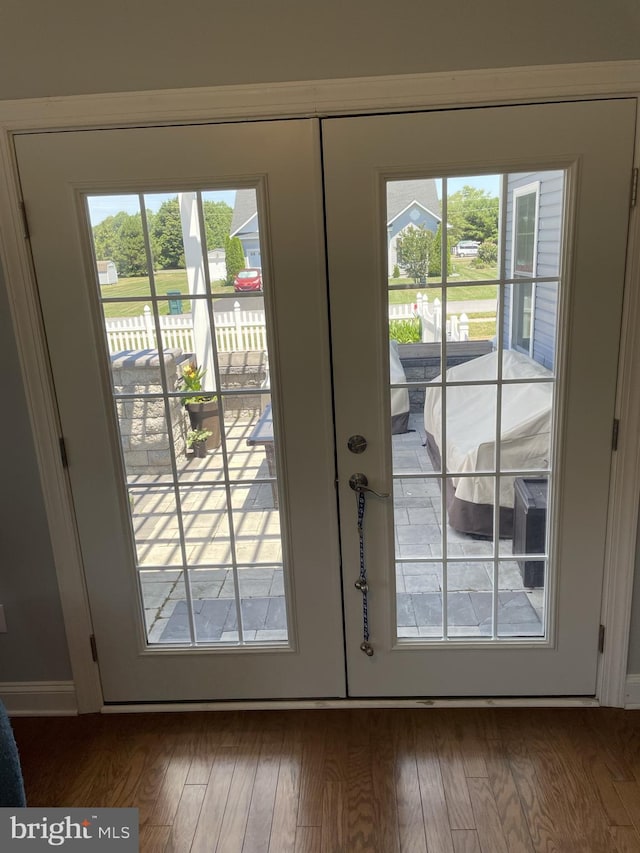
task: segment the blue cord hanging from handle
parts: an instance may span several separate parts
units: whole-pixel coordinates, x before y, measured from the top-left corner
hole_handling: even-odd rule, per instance
[[[368,606],[368,589],[365,556],[364,538],[365,493],[364,489],[358,489],[357,494],[358,512],[357,521],[359,540],[359,549],[360,571],[359,577],[354,586],[362,592],[363,610],[363,641],[359,648],[368,656],[373,656],[374,650],[369,641],[370,636],[369,631]]]

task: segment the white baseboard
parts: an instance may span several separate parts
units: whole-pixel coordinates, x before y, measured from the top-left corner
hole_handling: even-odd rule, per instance
[[[115,705],[102,706],[101,712],[105,714],[134,713],[188,712],[203,711],[215,712],[220,711],[283,710],[372,709],[481,708],[532,708],[599,707],[599,702],[595,699],[587,697],[522,697],[489,699],[479,698],[440,699],[345,699],[316,699],[233,701],[176,703],[162,703]]]
[[[625,688],[625,703],[624,707],[627,709],[640,709],[640,674],[632,674],[627,676]]]
[[[78,715],[75,688],[72,681],[47,682],[0,682],[0,698],[6,707],[10,716],[61,716]]]

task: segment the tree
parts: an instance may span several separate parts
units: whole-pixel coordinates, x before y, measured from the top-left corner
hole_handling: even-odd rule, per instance
[[[498,260],[498,247],[495,240],[486,240],[478,247],[478,256],[471,262],[473,266],[495,265]]]
[[[117,214],[108,217],[93,228],[95,250],[97,260],[113,260],[120,276],[139,276],[147,274],[147,260],[143,234],[141,217],[139,213],[132,215],[120,210]]]
[[[160,269],[169,269],[184,268],[185,264],[183,238],[180,211],[177,197],[175,197],[162,203],[162,204],[150,223],[150,235],[153,248],[155,266]]]
[[[205,200],[203,203],[203,211],[205,224],[206,240],[208,250],[219,248],[224,248],[227,239],[229,235],[233,211],[231,207],[223,201],[213,201]]]
[[[441,256],[442,248],[442,227],[440,224],[435,233],[433,245],[430,255],[429,264],[429,276],[441,276],[442,272]],[[453,267],[451,253],[452,238],[448,236],[447,243],[447,273],[452,273]]]
[[[411,225],[397,239],[398,261],[405,273],[411,277],[416,284],[425,284],[429,272],[429,261],[435,237],[433,233],[422,226],[416,228]]]
[[[454,243],[463,240],[474,240],[481,242],[488,240],[497,240],[498,232],[499,199],[483,190],[466,185],[460,190],[449,197],[447,206],[450,229],[450,234],[454,239]]]
[[[245,268],[245,263],[244,252],[241,241],[237,236],[232,238],[227,238],[225,249],[226,251],[226,262],[227,284],[232,284],[237,273]]]

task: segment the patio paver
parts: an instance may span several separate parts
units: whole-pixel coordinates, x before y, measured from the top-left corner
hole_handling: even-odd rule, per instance
[[[198,635],[200,642],[237,641],[235,589],[224,489],[202,483],[221,475],[220,454],[216,452],[203,459],[183,460],[179,472],[188,557],[199,566],[190,569],[190,586]],[[398,633],[401,638],[439,636],[442,606],[441,527],[442,507],[438,482],[407,478],[394,481]],[[241,563],[261,562],[264,566],[238,566],[237,573],[246,640],[259,642],[282,641],[287,639],[279,512],[274,506],[270,483],[240,483],[232,487],[237,560]],[[135,499],[133,520],[139,559],[150,568],[140,572],[150,643],[189,642],[184,575],[175,565],[181,560],[173,491],[161,477],[154,483],[155,491],[143,494],[141,478],[130,478]],[[449,636],[485,636],[490,632],[493,574],[493,542],[473,539],[447,527],[447,556],[469,558],[463,562],[449,563],[447,572]],[[510,559],[511,541],[501,541],[498,604],[498,628],[501,635],[534,636],[541,633],[544,590],[525,590],[517,563]],[[424,473],[432,471],[424,446],[424,432],[419,414],[410,416],[413,432],[393,437],[395,473]],[[263,447],[246,447],[246,439],[256,422],[248,419],[232,427],[228,444],[233,450],[233,471],[251,476],[269,476]]]

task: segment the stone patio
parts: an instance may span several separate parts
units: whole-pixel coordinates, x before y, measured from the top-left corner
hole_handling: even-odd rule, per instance
[[[240,479],[265,481],[234,484],[231,492],[237,569],[235,576],[223,478],[222,455],[219,450],[202,459],[180,458],[179,485],[184,521],[184,547],[189,571],[196,637],[198,643],[238,642],[235,588],[238,584],[244,641],[253,642],[286,641],[287,637],[279,511],[274,505],[264,447],[248,447],[246,442],[257,420],[258,414],[239,416],[227,429],[230,473]],[[441,636],[443,576],[441,534],[442,507],[438,482],[405,477],[395,481],[394,494],[398,634],[399,638]],[[174,490],[166,476],[128,478],[133,502],[133,519],[149,641],[153,643],[190,643],[190,633],[186,593]],[[448,636],[490,637],[493,600],[493,543],[467,537],[447,527],[447,557],[462,560],[447,564]],[[509,559],[511,540],[501,540],[497,615],[499,636],[541,636],[544,590],[525,590],[517,563]],[[420,415],[412,415],[410,425],[415,431],[393,437],[394,474],[433,472],[425,450]]]

